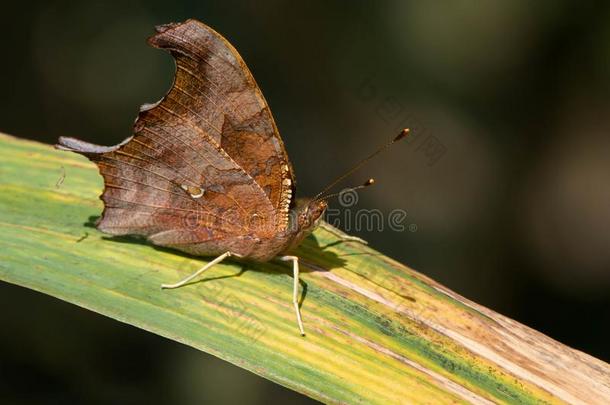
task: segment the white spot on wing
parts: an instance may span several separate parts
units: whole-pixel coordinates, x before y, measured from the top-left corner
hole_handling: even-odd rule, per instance
[[[188,193],[192,198],[196,199],[200,198],[204,195],[205,191],[205,189],[200,187],[189,186],[181,183],[180,187]]]

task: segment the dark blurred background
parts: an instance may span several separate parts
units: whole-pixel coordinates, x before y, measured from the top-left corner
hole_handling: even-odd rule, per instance
[[[193,17],[206,22],[228,38],[244,57],[268,100],[296,170],[299,196],[315,194],[330,180],[405,125],[414,129],[411,142],[397,145],[352,178],[352,184],[373,176],[379,183],[359,195],[358,208],[378,209],[385,214],[399,208],[407,211],[404,232],[349,230],[369,240],[372,246],[435,279],[463,295],[601,359],[610,360],[610,22],[610,3],[553,1],[353,2],[228,2],[151,0],[139,2],[3,2],[0,77],[0,131],[49,143],[66,134],[102,144],[115,144],[129,135],[139,104],[158,100],[172,83],[173,63],[169,55],[145,45],[154,25]],[[4,402],[87,403],[201,402],[262,404],[272,401],[306,403],[310,400],[197,351],[25,289],[0,285],[0,399]]]

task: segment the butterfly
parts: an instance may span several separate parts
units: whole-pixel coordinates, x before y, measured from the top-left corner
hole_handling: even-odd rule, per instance
[[[293,300],[299,331],[305,335],[298,302],[299,258],[289,253],[318,226],[323,226],[345,240],[362,240],[342,233],[322,220],[329,196],[323,196],[324,192],[312,199],[295,199],[295,179],[293,169],[268,105],[247,66],[232,45],[213,29],[193,18],[182,23],[173,23],[157,26],[155,34],[147,40],[152,46],[169,51],[175,61],[176,69],[173,86],[159,102],[143,105],[134,124],[133,135],[116,146],[100,146],[70,137],[60,137],[56,148],[82,154],[95,163],[104,179],[105,188],[100,198],[104,203],[104,210],[96,225],[100,231],[114,235],[138,235],[146,237],[153,244],[176,249],[196,256],[211,256],[215,258],[193,274],[174,284],[163,284],[162,288],[175,288],[185,285],[216,264],[230,257],[240,260],[267,261],[275,258],[292,263],[294,279]],[[409,130],[403,130],[392,142],[404,137]],[[372,184],[370,179],[362,187]]]

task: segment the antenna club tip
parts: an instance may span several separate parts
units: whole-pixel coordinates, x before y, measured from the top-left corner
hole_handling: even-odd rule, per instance
[[[365,182],[364,185],[365,186],[369,186],[375,183],[375,180],[372,178],[371,178]]]
[[[396,142],[404,138],[410,133],[410,129],[408,128],[403,128],[400,133],[396,136],[393,142]]]

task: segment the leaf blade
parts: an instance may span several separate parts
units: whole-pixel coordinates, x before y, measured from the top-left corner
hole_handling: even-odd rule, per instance
[[[94,166],[77,155],[55,151],[48,146],[0,135],[0,279],[30,288],[205,351],[314,398],[331,403],[389,403],[430,401],[436,403],[473,402],[560,402],[561,395],[552,394],[539,382],[515,378],[516,369],[499,365],[492,357],[471,351],[477,349],[450,331],[473,326],[494,338],[492,331],[503,320],[444,290],[434,282],[363,245],[340,243],[329,233],[321,229],[299,249],[307,291],[301,307],[308,336],[302,339],[297,332],[291,301],[291,270],[283,263],[220,264],[202,278],[206,280],[174,291],[162,291],[159,284],[180,279],[206,262],[202,260],[126,238],[109,238],[92,227],[90,218],[100,214],[102,205],[98,198],[103,183]],[[65,180],[57,185],[65,170]]]

